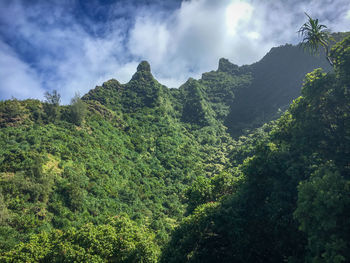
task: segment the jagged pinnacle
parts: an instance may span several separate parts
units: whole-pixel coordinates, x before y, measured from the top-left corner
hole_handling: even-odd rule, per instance
[[[143,61],[138,65],[137,70],[138,72],[141,71],[151,72],[150,64],[146,61]]]
[[[229,72],[233,70],[231,69],[235,69],[235,71],[238,67],[238,66],[232,63],[227,59],[223,58],[220,58],[219,63],[219,65],[218,70],[224,72]]]

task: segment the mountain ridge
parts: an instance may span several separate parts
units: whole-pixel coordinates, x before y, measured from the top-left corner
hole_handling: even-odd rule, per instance
[[[348,215],[350,201],[348,197],[349,167],[347,157],[349,153],[349,54],[350,37],[332,48],[335,64],[334,69],[328,73],[316,68],[321,58],[311,57],[298,48],[289,45],[273,49],[263,60],[252,65],[240,67],[220,58],[218,69],[203,74],[201,80],[190,79],[178,89],[170,89],[158,82],[152,75],[148,62],[141,62],[131,80],[123,85],[113,78],[90,91],[81,98],[75,97],[70,105],[59,106],[56,93],[48,94],[48,101],[14,99],[0,102],[0,262],[39,262],[71,261],[112,262],[242,262],[321,261],[336,262],[333,257],[349,259]],[[285,112],[276,113],[276,109],[301,92],[302,96],[297,98]],[[311,66],[313,71],[305,76],[303,86],[301,74]]]
[[[238,136],[246,129],[255,128],[270,120],[279,116],[280,109],[284,109],[296,98],[300,95],[300,87],[305,74],[320,66],[327,71],[331,69],[325,58],[312,56],[296,46],[288,44],[282,46],[272,48],[261,60],[250,65],[239,66],[232,63],[227,59],[223,58],[219,59],[217,70],[203,73],[201,78],[197,80],[191,78],[177,89],[170,89],[156,81],[151,72],[151,66],[147,61],[143,61],[138,65],[137,70],[128,83],[124,84],[110,80],[103,84],[101,88],[111,91],[112,87],[124,87],[117,91],[122,95],[108,94],[109,99],[114,98],[115,106],[123,101],[123,108],[129,110],[157,104],[162,97],[171,97],[170,101],[174,101],[179,95],[182,99],[172,104],[178,104],[178,108],[185,109],[183,103],[188,95],[188,83],[198,82],[201,87],[200,92],[204,104],[211,105],[205,107],[209,112],[202,111],[202,116],[210,115],[212,119],[219,119],[229,130],[231,135]],[[132,82],[140,80],[144,81],[134,92],[127,90],[133,86]],[[93,99],[102,100],[93,96],[94,89],[83,96],[83,100]],[[135,98],[143,98],[135,105],[126,105],[130,97]],[[186,112],[186,107],[182,119],[187,121]],[[101,89],[100,85],[95,89]],[[108,84],[112,86],[107,88]]]

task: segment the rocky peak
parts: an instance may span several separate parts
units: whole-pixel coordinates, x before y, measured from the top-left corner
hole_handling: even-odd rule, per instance
[[[151,72],[150,64],[146,61],[142,61],[138,66],[137,68],[137,72],[143,71],[147,72]]]
[[[220,58],[219,62],[218,71],[224,72],[228,73],[233,74],[237,73],[239,69],[238,65],[236,65],[232,63],[227,59],[224,58]]]
[[[140,81],[153,82],[155,81],[152,75],[150,65],[147,61],[143,61],[138,65],[137,70],[133,76],[132,77],[131,81]]]

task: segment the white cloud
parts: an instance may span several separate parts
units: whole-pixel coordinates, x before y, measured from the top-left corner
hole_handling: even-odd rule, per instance
[[[250,20],[253,12],[253,6],[246,2],[236,1],[233,2],[226,7],[225,18],[226,16],[226,25],[228,33],[234,34],[239,30],[240,24]]]
[[[161,64],[163,57],[167,55],[166,53],[169,43],[170,37],[170,33],[167,29],[165,24],[159,23],[156,21],[152,21],[144,17],[139,17],[141,18],[137,18],[134,29],[131,32],[130,39],[128,47],[134,55],[142,57],[146,56],[150,59],[157,64]]]
[[[252,63],[260,59],[268,52],[271,47],[289,43],[297,43],[299,39],[296,32],[305,20],[304,12],[308,12],[324,21],[333,31],[344,30],[344,22],[342,17],[346,13],[341,10],[350,7],[350,3],[344,0],[322,2],[314,0],[310,1],[253,1],[233,0],[227,1],[194,0],[190,1],[184,1],[179,9],[166,19],[155,14],[143,14],[142,19],[138,20],[133,27],[129,42],[130,52],[145,59],[149,60],[156,76],[164,81],[166,85],[172,86],[179,82],[173,78],[183,81],[190,77],[198,77],[203,72],[215,69],[219,58],[224,56],[239,65]]]
[[[274,43],[261,38],[263,29],[260,21],[255,20],[254,15],[257,19],[261,18],[255,14],[255,7],[247,2],[237,0],[225,1],[196,0],[183,2],[180,8],[165,20],[153,14],[144,15],[141,20],[136,22],[131,32],[129,43],[130,52],[150,61],[151,65],[156,76],[164,81],[170,87],[178,83],[183,82],[189,77],[199,77],[201,73],[216,68],[219,57],[225,57],[238,64],[245,64],[254,62],[260,58],[272,47]],[[182,81],[174,81],[175,78]]]
[[[12,97],[19,99],[35,98],[39,98],[43,97],[44,90],[41,87],[41,83],[39,78],[34,70],[28,65],[22,61],[16,55],[10,47],[4,43],[0,41],[0,80],[1,78],[0,92],[2,99],[9,99]]]
[[[132,61],[122,62],[124,54],[123,35],[123,20],[113,21],[110,25],[110,30],[107,35],[101,38],[89,34],[70,16],[65,15],[63,10],[54,12],[54,16],[49,16],[48,20],[40,20],[41,13],[49,12],[41,6],[40,13],[36,7],[32,10],[25,10],[21,4],[14,5],[14,11],[19,19],[9,25],[13,26],[21,37],[35,47],[40,54],[36,63],[44,73],[38,73],[27,64],[19,60],[12,51],[12,60],[2,57],[1,63],[14,65],[12,71],[8,70],[5,66],[0,69],[1,76],[6,76],[6,82],[2,81],[0,85],[1,98],[8,98],[12,96],[23,98],[30,97],[42,98],[45,90],[58,90],[61,95],[63,104],[69,103],[76,92],[84,94],[97,85],[113,77],[122,82],[127,82],[136,69],[137,63]],[[61,24],[61,16],[64,16],[65,24]],[[28,93],[27,89],[34,89],[35,93]],[[0,46],[0,52],[8,52]],[[37,75],[44,76],[39,80]],[[39,16],[37,20],[32,18]]]
[[[0,98],[7,98],[12,95],[20,98],[31,97],[41,98],[44,90],[57,89],[62,94],[63,102],[67,104],[75,92],[84,93],[112,77],[123,83],[127,82],[135,71],[139,61],[146,58],[150,63],[155,77],[162,83],[172,87],[178,87],[190,77],[198,78],[204,72],[216,69],[219,57],[225,57],[239,65],[252,63],[262,58],[271,47],[289,42],[296,44],[299,40],[296,32],[305,20],[304,10],[314,17],[319,17],[321,23],[326,24],[333,31],[348,30],[350,4],[348,0],[325,1],[313,0],[286,1],[230,0],[217,1],[207,0],[183,1],[180,8],[166,13],[144,7],[135,10],[129,6],[124,9],[130,13],[131,29],[125,18],[115,18],[115,14],[123,13],[122,6],[117,3],[110,8],[110,19],[105,23],[85,22],[85,28],[65,6],[51,10],[53,6],[42,3],[31,8],[24,7],[24,1],[15,1],[2,6],[2,24],[7,27],[0,27],[0,31],[15,32],[23,43],[24,52],[31,49],[36,54],[34,64],[25,62],[15,50],[2,43],[0,47],[0,75],[2,79],[0,86]],[[104,31],[103,35],[93,33]],[[41,14],[51,14],[46,17]]]

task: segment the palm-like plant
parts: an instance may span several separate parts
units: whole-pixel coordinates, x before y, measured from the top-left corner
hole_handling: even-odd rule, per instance
[[[320,24],[319,23],[318,19],[313,19],[306,13],[305,13],[308,18],[308,21],[302,25],[298,32],[303,38],[301,45],[312,53],[314,54],[318,52],[320,46],[322,46],[324,49],[326,53],[326,57],[331,66],[333,66],[333,62],[330,56],[329,51],[329,40],[331,39],[327,30],[327,26]]]

